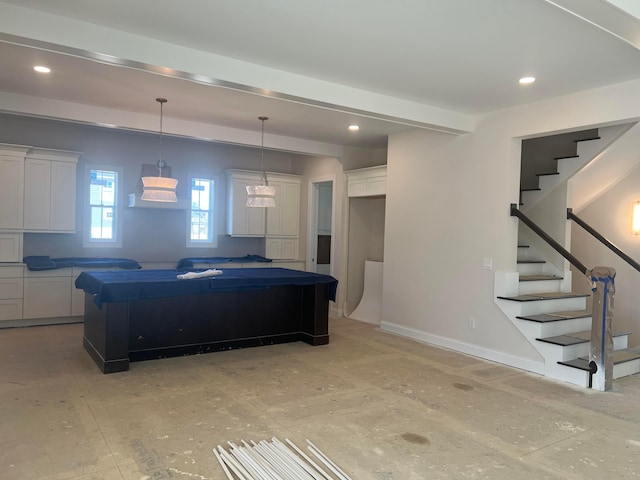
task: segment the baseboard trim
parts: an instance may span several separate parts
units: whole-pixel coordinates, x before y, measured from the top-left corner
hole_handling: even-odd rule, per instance
[[[70,316],[68,317],[54,317],[42,318],[22,319],[6,320],[0,321],[0,329],[7,328],[14,328],[40,326],[53,325],[79,323],[83,323],[84,317],[82,316]]]
[[[426,343],[442,347],[459,352],[534,373],[544,375],[544,363],[537,361],[523,358],[497,351],[462,342],[452,339],[424,332],[390,322],[383,321],[380,326],[381,330],[392,333]]]

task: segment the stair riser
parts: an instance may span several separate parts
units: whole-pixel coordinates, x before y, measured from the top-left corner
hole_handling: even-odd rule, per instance
[[[520,311],[519,315],[527,316],[545,313],[550,313],[563,311],[582,310],[586,309],[586,297],[574,297],[570,298],[565,298],[542,300],[537,300],[520,303]]]
[[[552,344],[545,342],[540,342],[541,346],[539,347],[547,362],[568,361],[576,358],[589,356],[590,352],[590,346],[589,342],[573,345],[564,346]],[[628,336],[626,335],[615,336],[613,340],[614,345],[613,346],[614,350],[626,349],[628,345]]]
[[[540,293],[549,292],[560,291],[560,287],[562,279],[555,279],[553,280],[545,280],[527,281],[523,281],[519,282],[519,294],[521,295],[535,293]]]
[[[571,319],[554,322],[549,322],[541,324],[540,330],[541,334],[538,338],[542,338],[569,334],[582,331],[590,330],[591,326],[591,317],[586,317],[584,318]]]
[[[589,375],[586,371],[558,364],[554,362],[547,362],[545,368],[545,376],[561,381],[573,384],[584,388],[588,387]]]
[[[525,263],[523,264],[517,264],[516,270],[522,275],[539,275],[544,273],[544,263]]]
[[[640,372],[640,359],[634,360],[614,365],[613,374],[613,378],[616,379],[635,374]]]

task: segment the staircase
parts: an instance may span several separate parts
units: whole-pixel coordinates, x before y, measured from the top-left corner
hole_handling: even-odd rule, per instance
[[[561,291],[567,280],[555,273],[549,273],[551,267],[526,245],[518,246],[519,258],[517,265],[518,277],[518,292],[514,295],[498,295],[496,302],[542,356],[544,365],[543,375],[583,387],[589,386],[589,361],[591,326],[591,312],[586,309],[589,294],[583,294]],[[613,337],[614,345],[613,361],[614,365],[613,374],[614,379],[640,372],[640,349],[627,349],[629,332],[617,332],[614,327]],[[572,272],[566,272],[570,278]]]
[[[540,253],[550,248],[537,237],[534,243],[544,248],[540,251],[530,244],[521,231],[518,249],[516,275],[508,274],[499,280],[496,276],[496,303],[542,357],[542,365],[539,372],[549,377],[583,387],[590,386],[589,360],[592,312],[586,308],[590,294],[572,292],[572,271],[560,271]],[[528,212],[556,187],[566,185],[567,180],[587,164],[621,135],[621,128],[611,128],[579,132],[523,141],[520,195],[520,204],[523,211]],[[628,349],[628,341],[630,333],[615,331],[615,314],[614,310],[613,355],[613,375],[614,379],[640,372],[640,349]],[[546,205],[541,203],[539,209],[547,214]],[[551,220],[566,223],[566,217]]]

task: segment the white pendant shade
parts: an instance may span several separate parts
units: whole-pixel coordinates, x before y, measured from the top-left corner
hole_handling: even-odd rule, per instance
[[[248,196],[246,206],[251,207],[275,207],[275,187],[264,185],[250,185],[246,187]]]
[[[143,193],[141,199],[143,200],[161,202],[177,202],[177,197],[175,191],[178,181],[177,179],[165,177],[141,177],[143,185]]]

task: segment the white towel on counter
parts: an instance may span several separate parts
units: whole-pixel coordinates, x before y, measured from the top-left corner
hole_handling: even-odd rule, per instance
[[[184,274],[177,274],[177,278],[181,280],[193,279],[197,278],[214,276],[221,275],[224,271],[217,269],[210,269],[200,272],[188,272]]]

